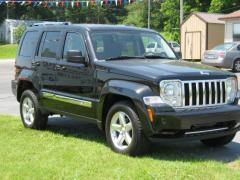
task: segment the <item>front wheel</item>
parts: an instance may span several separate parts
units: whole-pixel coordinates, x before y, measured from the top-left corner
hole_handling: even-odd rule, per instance
[[[29,128],[41,130],[46,128],[48,117],[47,115],[42,114],[40,109],[37,95],[34,91],[30,90],[27,90],[23,92],[23,93],[20,100],[20,111],[21,117],[23,124],[26,128]]]
[[[208,139],[202,140],[200,141],[205,145],[211,147],[218,147],[223,146],[230,143],[234,138],[236,134],[233,134],[225,136],[212,139]]]
[[[112,106],[112,107],[108,113],[106,121],[106,128],[105,126],[106,134],[106,138],[108,143],[113,151],[124,154],[127,154],[133,156],[145,153],[148,149],[150,144],[149,143],[144,134],[142,128],[141,123],[135,110],[133,106],[130,102],[126,101],[122,101],[124,102],[119,102]]]
[[[233,71],[236,72],[240,72],[240,59],[238,59],[234,62]]]

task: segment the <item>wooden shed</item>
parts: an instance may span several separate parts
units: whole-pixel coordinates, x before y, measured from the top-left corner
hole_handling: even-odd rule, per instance
[[[181,46],[182,58],[187,60],[194,59],[201,59],[203,54],[205,50],[209,50],[215,46],[224,42],[224,21],[218,20],[224,15],[222,14],[216,14],[208,13],[196,12],[198,13],[193,13],[188,17],[186,19],[182,24],[181,27]]]

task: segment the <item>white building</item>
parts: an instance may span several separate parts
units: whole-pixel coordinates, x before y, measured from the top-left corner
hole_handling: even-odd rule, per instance
[[[240,10],[235,12],[234,12],[230,14],[228,14],[218,19],[225,21],[225,37],[224,41],[227,42],[229,42],[240,41]]]
[[[16,43],[16,40],[14,38],[14,31],[18,26],[22,24],[26,26],[27,27],[28,27],[34,24],[35,23],[39,23],[43,21],[39,21],[23,20],[18,20],[10,19],[6,19],[0,26],[0,42],[9,43],[14,44],[12,43]]]

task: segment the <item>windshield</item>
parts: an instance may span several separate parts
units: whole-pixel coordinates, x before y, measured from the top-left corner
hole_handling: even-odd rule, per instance
[[[112,59],[119,57],[129,57],[133,58],[134,57],[154,58],[177,59],[174,53],[162,37],[155,33],[146,32],[140,31],[110,31],[106,32],[102,31],[94,31],[90,34],[92,43],[97,59],[101,60]]]
[[[236,45],[236,43],[224,43],[226,44],[222,44],[217,46],[212,49],[214,50],[228,50],[232,48],[232,47]]]

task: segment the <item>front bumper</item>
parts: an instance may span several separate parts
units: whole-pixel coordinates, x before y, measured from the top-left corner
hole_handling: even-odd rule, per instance
[[[155,112],[154,121],[152,125],[154,130],[153,134],[149,136],[151,141],[158,139],[203,139],[224,136],[224,135],[236,133],[240,128],[240,106],[236,105],[223,105],[225,106],[203,108],[201,109],[176,110],[175,112],[161,112],[160,108],[159,110],[155,109],[154,112]]]

